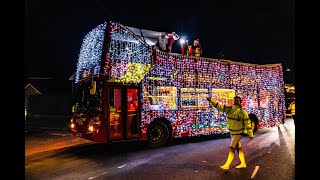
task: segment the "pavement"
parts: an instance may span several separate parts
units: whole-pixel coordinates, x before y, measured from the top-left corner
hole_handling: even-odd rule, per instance
[[[70,130],[60,129],[36,129],[38,130],[33,129],[33,130],[25,132],[25,155],[26,157],[39,153],[65,148],[81,144],[92,143],[94,142],[87,140],[77,137],[75,137],[71,135]]]
[[[30,156],[35,154],[59,149],[92,142],[92,141],[87,140],[77,137],[71,136],[70,125],[70,116],[61,116],[45,115],[40,116],[34,116],[30,118],[25,121],[25,157]]]
[[[66,130],[70,129],[70,122],[71,116],[67,115],[34,115],[30,117],[28,117],[25,121],[25,127],[26,131],[35,131],[43,129],[62,130]]]

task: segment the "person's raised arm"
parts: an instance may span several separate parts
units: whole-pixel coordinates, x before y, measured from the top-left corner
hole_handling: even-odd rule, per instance
[[[216,108],[220,111],[225,112],[229,112],[232,107],[230,106],[225,105],[217,102],[217,101],[214,100],[209,97],[207,97],[207,99],[212,106]]]

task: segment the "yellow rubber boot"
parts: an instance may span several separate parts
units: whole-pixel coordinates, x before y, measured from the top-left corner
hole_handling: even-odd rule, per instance
[[[246,168],[247,167],[245,159],[244,153],[242,149],[243,148],[239,148],[238,153],[239,151],[239,158],[241,163],[239,163],[241,164],[235,167],[239,169],[240,168]]]
[[[234,158],[234,149],[231,149],[230,147],[228,157],[226,163],[223,165],[219,167],[224,170],[229,170],[230,166],[230,165],[232,162]]]

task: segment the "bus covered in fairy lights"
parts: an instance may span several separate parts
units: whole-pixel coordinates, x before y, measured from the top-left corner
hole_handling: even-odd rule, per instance
[[[217,99],[220,103],[231,105],[233,97],[237,95],[242,98],[242,106],[251,116],[254,129],[274,127],[284,122],[285,116],[285,105],[283,76],[281,64],[269,64],[261,65],[238,62],[222,59],[188,56],[175,53],[162,52],[153,47],[160,32],[145,30],[130,27],[114,22],[105,22],[95,28],[87,34],[83,41],[79,55],[75,81],[73,114],[71,120],[71,134],[92,141],[105,143],[122,140],[138,140],[145,141],[152,147],[160,147],[175,138],[229,133],[226,126],[225,113],[218,112],[215,108],[211,107],[206,98],[211,97]]]

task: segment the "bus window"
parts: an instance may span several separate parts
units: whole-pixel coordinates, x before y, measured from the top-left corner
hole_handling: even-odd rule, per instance
[[[208,108],[209,106],[209,102],[207,101],[207,97],[209,97],[209,93],[208,89],[189,88],[181,88],[181,107],[184,108]]]
[[[74,104],[75,106],[75,111],[83,113],[88,112],[90,115],[90,113],[101,112],[102,110],[102,91],[103,85],[102,81],[98,81],[97,83],[96,81],[96,93],[94,94],[90,94],[90,87],[87,86],[89,85],[85,83],[81,84],[78,85],[76,91],[76,96]]]
[[[177,88],[175,87],[161,86],[155,86],[153,87],[149,86],[145,86],[144,89],[144,101],[146,102],[144,105],[144,109],[147,110],[176,110],[177,108]]]
[[[260,98],[260,107],[263,108],[268,108],[269,102],[270,98],[269,100],[269,95],[268,91],[264,90],[261,90],[259,94]]]
[[[120,88],[118,89],[110,89],[109,94],[109,98],[110,116],[110,129],[109,134],[110,138],[115,138],[113,137],[119,138],[117,137],[122,137],[122,126],[121,111],[122,113],[121,104],[121,90]]]

